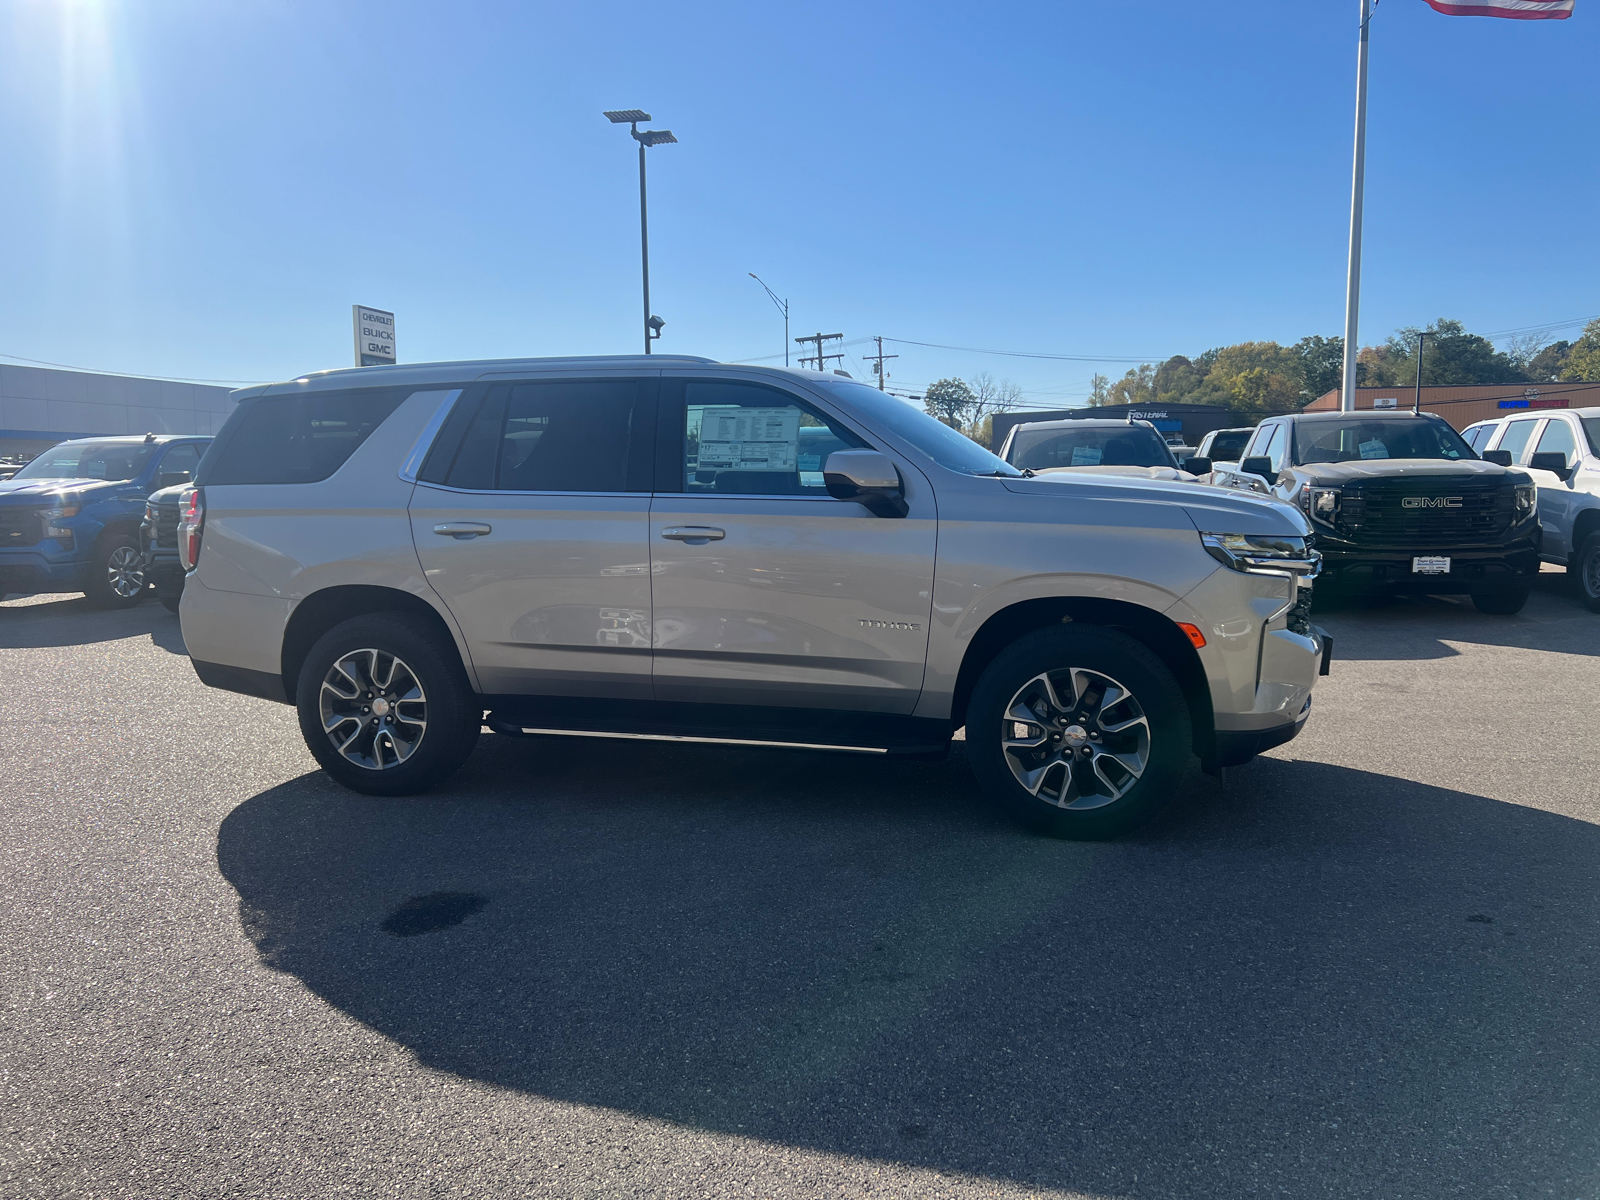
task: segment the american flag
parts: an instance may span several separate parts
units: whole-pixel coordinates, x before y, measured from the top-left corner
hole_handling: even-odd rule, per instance
[[[1435,10],[1445,15],[1466,16],[1482,16],[1528,20],[1545,19],[1566,19],[1572,15],[1575,0],[1423,0]]]

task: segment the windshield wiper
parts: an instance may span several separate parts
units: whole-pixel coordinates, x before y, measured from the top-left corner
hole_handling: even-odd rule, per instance
[[[1032,478],[1036,474],[1032,469],[1022,468],[1016,473],[1008,473],[997,470],[988,472],[973,473],[978,477],[1017,478]]]

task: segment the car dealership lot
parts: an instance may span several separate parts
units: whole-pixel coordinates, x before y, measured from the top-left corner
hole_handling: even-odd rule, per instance
[[[1135,838],[1103,845],[1045,841],[1012,827],[981,798],[963,765],[793,752],[485,735],[467,768],[437,794],[398,801],[358,797],[316,774],[288,708],[202,688],[187,665],[176,620],[155,603],[111,613],[56,595],[0,603],[0,989],[0,1196],[618,1195],[1579,1196],[1599,1188],[1600,1022],[1600,789],[1595,782],[1599,624],[1548,570],[1523,615],[1507,619],[1435,598],[1334,608],[1317,618],[1338,640],[1305,734],[1220,783],[1194,773],[1186,800]]]

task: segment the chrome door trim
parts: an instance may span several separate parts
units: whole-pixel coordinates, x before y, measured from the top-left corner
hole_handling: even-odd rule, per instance
[[[442,426],[464,389],[432,389],[444,396],[431,418],[424,426],[403,462],[398,475],[405,482],[416,483],[420,469]],[[423,394],[431,389],[418,389]]]

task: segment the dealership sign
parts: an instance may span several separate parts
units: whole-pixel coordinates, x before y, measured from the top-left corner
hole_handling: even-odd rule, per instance
[[[395,320],[393,313],[357,305],[353,305],[353,318],[355,359],[357,366],[393,365],[396,361]]]

